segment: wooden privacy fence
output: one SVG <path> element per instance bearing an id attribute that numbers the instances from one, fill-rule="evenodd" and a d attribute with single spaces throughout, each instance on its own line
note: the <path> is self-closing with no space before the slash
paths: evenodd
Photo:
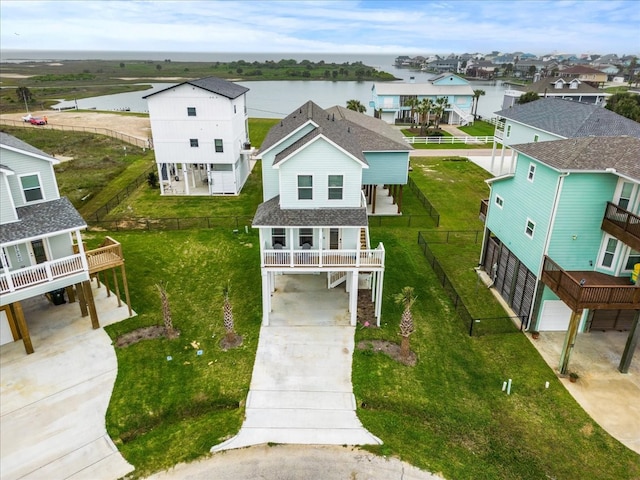
<path id="1" fill-rule="evenodd" d="M 88 133 L 93 133 L 108 136 L 114 138 L 141 148 L 152 148 L 152 143 L 150 139 L 144 139 L 101 127 L 75 126 L 52 124 L 38 126 L 32 125 L 27 122 L 8 119 L 0 118 L 0 124 L 16 127 L 46 129 L 50 129 Z"/>

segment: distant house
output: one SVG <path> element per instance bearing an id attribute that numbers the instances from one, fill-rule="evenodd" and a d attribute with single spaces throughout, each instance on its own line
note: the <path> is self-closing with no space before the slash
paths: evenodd
<path id="1" fill-rule="evenodd" d="M 248 118 L 245 93 L 250 89 L 213 76 L 181 83 L 144 97 L 148 103 L 161 195 L 235 195 L 239 194 L 250 173 L 250 156 L 252 152 L 248 134 Z"/>
<path id="2" fill-rule="evenodd" d="M 505 159 L 508 147 L 518 144 L 532 142 L 539 142 L 589 136 L 617 136 L 626 135 L 640 138 L 640 124 L 599 106 L 554 98 L 543 98 L 538 100 L 495 112 L 498 119 L 495 130 L 491 166 L 491 171 L 512 172 L 515 165 L 515 153 L 511 153 L 511 159 Z M 501 149 L 497 150 L 497 144 L 501 144 Z"/>
<path id="3" fill-rule="evenodd" d="M 604 106 L 607 98 L 612 95 L 596 88 L 576 78 L 548 77 L 539 79 L 531 84 L 521 86 L 517 85 L 513 85 L 505 91 L 503 99 L 502 108 L 508 108 L 515 105 L 520 97 L 527 92 L 535 92 L 541 97 L 554 97 L 586 103 Z"/>
<path id="4" fill-rule="evenodd" d="M 448 72 L 453 73 L 460 73 L 461 67 L 461 61 L 457 58 L 450 58 L 446 59 L 441 59 L 432 61 L 426 64 L 423 68 L 423 70 L 439 73 L 444 73 Z"/>
<path id="5" fill-rule="evenodd" d="M 578 65 L 560 69 L 556 76 L 559 77 L 575 79 L 576 78 L 582 82 L 596 88 L 601 88 L 607 80 L 607 74 L 597 69 L 582 65 Z"/>
<path id="6" fill-rule="evenodd" d="M 375 83 L 372 88 L 372 98 L 370 105 L 379 117 L 389 124 L 398 123 L 411 123 L 411 107 L 407 104 L 411 99 L 420 100 L 427 98 L 435 102 L 439 97 L 447 97 L 449 105 L 441 121 L 450 124 L 464 125 L 473 122 L 472 108 L 473 104 L 473 89 L 470 82 L 456 75 L 450 74 L 444 74 L 431 79 L 426 83 L 403 83 L 397 82 Z"/>
<path id="7" fill-rule="evenodd" d="M 124 277 L 124 267 L 120 244 L 109 238 L 102 249 L 85 251 L 81 233 L 87 226 L 84 220 L 66 197 L 60 197 L 53 166 L 59 162 L 48 154 L 8 134 L 0 132 L 0 342 L 4 344 L 22 339 L 28 354 L 34 351 L 27 322 L 22 306 L 22 302 L 33 297 L 47 295 L 54 305 L 65 302 L 65 292 L 70 298 L 79 295 L 81 313 L 90 316 L 93 327 L 98 328 L 99 324 L 90 283 L 90 275 L 108 268 L 121 267 Z M 124 282 L 128 305 L 128 291 Z"/>
<path id="8" fill-rule="evenodd" d="M 357 315 L 358 289 L 371 289 L 370 297 L 375 305 L 375 316 L 380 320 L 385 256 L 384 245 L 371 246 L 367 212 L 372 184 L 405 184 L 407 180 L 409 153 L 408 145 L 390 133 L 392 129 L 382 121 L 338 107 L 325 110 L 309 101 L 271 128 L 258 154 L 262 160 L 263 201 L 257 209 L 252 226 L 259 229 L 262 277 L 263 324 L 268 325 L 272 307 L 271 298 L 279 274 L 313 274 L 326 275 L 328 289 L 344 284 L 349 296 L 350 323 L 355 326 Z"/>
<path id="9" fill-rule="evenodd" d="M 488 180 L 491 190 L 490 198 L 484 203 L 485 234 L 480 264 L 491 278 L 493 286 L 516 313 L 526 319 L 530 330 L 568 331 L 559 370 L 566 374 L 570 351 L 577 331 L 604 330 L 636 330 L 640 309 L 640 285 L 631 275 L 640 271 L 640 137 L 584 137 L 522 144 L 512 146 L 517 155 L 514 169 L 508 174 Z M 619 370 L 626 372 L 631 361 L 634 343 L 630 342 L 622 356 Z"/>

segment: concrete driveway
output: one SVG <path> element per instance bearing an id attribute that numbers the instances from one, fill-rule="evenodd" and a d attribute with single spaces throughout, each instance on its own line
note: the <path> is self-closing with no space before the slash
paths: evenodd
<path id="1" fill-rule="evenodd" d="M 0 476 L 3 480 L 24 479 L 116 479 L 133 470 L 132 466 L 122 457 L 106 432 L 105 415 L 117 373 L 117 363 L 114 349 L 108 336 L 102 328 L 93 331 L 89 317 L 81 317 L 78 303 L 54 306 L 42 297 L 35 297 L 22 303 L 35 350 L 30 356 L 25 353 L 22 341 L 6 344 L 0 347 Z M 94 295 L 102 326 L 128 318 L 128 308 L 125 304 L 118 308 L 115 294 L 107 299 L 105 287 L 98 289 L 93 283 Z"/>

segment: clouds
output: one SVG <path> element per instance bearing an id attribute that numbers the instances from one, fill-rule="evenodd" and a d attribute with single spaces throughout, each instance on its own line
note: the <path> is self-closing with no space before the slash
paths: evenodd
<path id="1" fill-rule="evenodd" d="M 640 22 L 640 12 L 635 1 L 548 1 L 544 0 L 430 1 L 413 0 L 383 1 L 266 1 L 256 0 L 234 1 L 179 1 L 157 0 L 115 1 L 31 1 L 3 0 L 0 4 L 0 45 L 5 49 L 172 51 L 272 52 L 434 53 L 518 50 L 542 54 L 550 51 L 634 53 L 640 52 L 637 29 Z"/>

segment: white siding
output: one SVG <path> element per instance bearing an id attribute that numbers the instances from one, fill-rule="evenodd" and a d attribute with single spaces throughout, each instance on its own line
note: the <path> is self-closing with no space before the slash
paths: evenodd
<path id="1" fill-rule="evenodd" d="M 310 144 L 280 165 L 279 171 L 280 195 L 280 204 L 282 208 L 327 208 L 360 207 L 361 193 L 362 165 L 323 138 L 319 138 Z M 298 200 L 298 175 L 313 175 L 313 200 Z M 328 175 L 343 175 L 343 200 L 328 200 Z"/>

